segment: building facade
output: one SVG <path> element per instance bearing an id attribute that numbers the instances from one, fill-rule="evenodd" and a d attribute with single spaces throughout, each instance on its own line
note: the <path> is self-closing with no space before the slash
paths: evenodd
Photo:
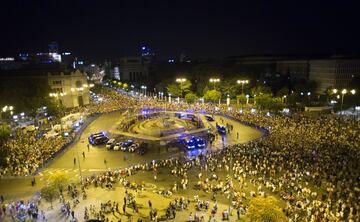
<path id="1" fill-rule="evenodd" d="M 124 57 L 120 59 L 119 67 L 120 75 L 120 79 L 127 82 L 134 83 L 138 83 L 140 84 L 148 81 L 149 77 L 149 61 L 144 58 L 140 57 Z"/>
<path id="2" fill-rule="evenodd" d="M 332 88 L 350 88 L 352 80 L 360 75 L 360 59 L 333 58 L 329 58 L 331 59 L 311 60 L 310 63 L 309 79 L 317 82 L 318 86 L 317 89 L 317 93 L 321 94 L 325 93 L 327 89 Z"/>
<path id="3" fill-rule="evenodd" d="M 308 79 L 309 75 L 309 60 L 306 60 L 299 59 L 295 60 L 280 60 L 276 62 L 276 73 L 278 73 L 282 75 L 288 75 L 293 79 Z"/>
<path id="4" fill-rule="evenodd" d="M 81 106 L 89 104 L 89 95 L 90 85 L 87 81 L 87 75 L 79 70 L 77 70 L 70 72 L 58 72 L 48 73 L 48 83 L 53 93 L 51 95 L 61 104 L 65 107 L 68 108 Z"/>

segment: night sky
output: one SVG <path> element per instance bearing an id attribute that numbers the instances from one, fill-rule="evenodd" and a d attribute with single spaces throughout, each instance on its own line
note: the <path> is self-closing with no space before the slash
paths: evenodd
<path id="1" fill-rule="evenodd" d="M 46 52 L 48 43 L 52 41 L 58 42 L 62 51 L 69 51 L 81 57 L 95 59 L 114 58 L 126 55 L 137 55 L 140 44 L 147 44 L 156 51 L 158 58 L 165 59 L 171 57 L 178 58 L 180 51 L 193 58 L 218 58 L 229 56 L 256 54 L 279 54 L 360 53 L 359 23 L 360 19 L 359 8 L 354 2 L 346 1 L 298 1 L 294 0 L 280 1 L 273 0 L 261 1 L 195 1 L 157 1 L 153 0 L 139 1 L 114 1 L 100 0 L 96 1 L 24 0 L 13 0 L 1 3 L 0 10 L 1 25 L 0 44 L 0 56 L 13 56 L 21 52 Z"/>

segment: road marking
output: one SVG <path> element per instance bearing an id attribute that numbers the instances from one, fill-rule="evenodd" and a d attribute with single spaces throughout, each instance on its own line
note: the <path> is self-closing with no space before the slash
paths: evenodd
<path id="1" fill-rule="evenodd" d="M 87 171 L 92 172 L 98 172 L 105 171 L 105 169 L 90 169 Z"/>

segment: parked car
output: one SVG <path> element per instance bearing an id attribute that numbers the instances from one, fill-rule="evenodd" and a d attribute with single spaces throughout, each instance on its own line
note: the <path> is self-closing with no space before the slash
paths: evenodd
<path id="1" fill-rule="evenodd" d="M 132 145 L 134 141 L 130 139 L 124 142 L 123 143 L 121 147 L 121 150 L 124 151 L 128 151 L 128 148 Z"/>
<path id="2" fill-rule="evenodd" d="M 113 150 L 115 150 L 116 151 L 121 149 L 122 143 L 123 142 L 117 142 L 113 148 Z"/>
<path id="3" fill-rule="evenodd" d="M 134 152 L 135 151 L 139 148 L 139 144 L 138 143 L 134 143 L 131 145 L 130 146 L 128 149 L 129 152 Z"/>
<path id="4" fill-rule="evenodd" d="M 88 138 L 89 143 L 93 145 L 96 145 L 105 144 L 109 139 L 105 134 L 104 132 L 98 132 L 100 133 L 91 134 Z"/>
<path id="5" fill-rule="evenodd" d="M 115 139 L 110 139 L 106 144 L 106 148 L 108 149 L 112 149 L 115 145 L 116 142 Z"/>

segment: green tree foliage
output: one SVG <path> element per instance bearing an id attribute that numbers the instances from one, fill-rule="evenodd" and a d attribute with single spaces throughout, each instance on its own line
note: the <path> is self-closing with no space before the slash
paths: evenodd
<path id="1" fill-rule="evenodd" d="M 221 97 L 221 92 L 216 90 L 209 90 L 205 93 L 204 98 L 204 99 L 212 101 L 214 101 L 214 102 L 220 99 Z"/>
<path id="2" fill-rule="evenodd" d="M 4 143 L 9 137 L 11 133 L 11 129 L 9 125 L 4 123 L 0 123 L 0 145 Z"/>
<path id="3" fill-rule="evenodd" d="M 53 207 L 52 204 L 53 201 L 58 198 L 60 194 L 59 190 L 55 186 L 54 184 L 49 184 L 45 186 L 41 189 L 41 195 L 46 201 L 50 202 L 51 205 L 51 209 Z"/>
<path id="4" fill-rule="evenodd" d="M 237 102 L 241 104 L 245 104 L 247 99 L 246 96 L 247 95 L 237 95 L 236 99 L 237 97 Z"/>
<path id="5" fill-rule="evenodd" d="M 68 177 L 63 173 L 57 172 L 50 176 L 48 180 L 50 185 L 54 187 L 60 191 L 60 190 L 64 190 L 67 185 L 68 185 L 69 181 Z"/>
<path id="6" fill-rule="evenodd" d="M 190 92 L 191 86 L 191 82 L 188 80 L 182 83 L 182 84 L 175 82 L 168 84 L 166 88 L 168 93 L 169 93 L 173 96 L 178 97 L 182 97 L 181 92 L 184 94 L 182 95 L 184 95 Z"/>
<path id="7" fill-rule="evenodd" d="M 237 84 L 236 79 L 228 79 L 230 80 L 225 80 L 220 83 L 222 84 L 219 84 L 219 88 L 221 92 L 223 95 L 227 95 L 234 96 L 240 93 L 241 93 L 241 85 Z M 247 86 L 249 84 L 245 84 L 244 87 L 244 92 L 246 92 Z"/>
<path id="8" fill-rule="evenodd" d="M 285 86 L 283 87 L 277 91 L 276 95 L 279 97 L 283 97 L 284 95 L 288 95 L 289 93 L 289 89 Z"/>
<path id="9" fill-rule="evenodd" d="M 279 203 L 277 199 L 272 196 L 268 196 L 270 197 L 256 197 L 250 200 L 249 207 L 249 209 L 247 213 L 247 217 L 253 222 L 278 222 L 287 221 L 286 217 L 279 206 Z"/>
<path id="10" fill-rule="evenodd" d="M 44 106 L 50 106 L 55 102 L 54 98 L 49 97 L 49 94 L 51 91 L 46 78 L 40 78 L 36 79 L 32 78 L 23 78 L 19 79 L 14 79 L 4 80 L 0 81 L 0 97 L 2 98 L 0 106 L 9 105 L 14 106 L 16 112 L 21 112 L 23 111 L 29 114 L 34 114 L 37 108 Z"/>
<path id="11" fill-rule="evenodd" d="M 198 98 L 196 94 L 192 92 L 187 93 L 185 96 L 185 100 L 188 102 L 192 102 L 190 103 L 196 102 L 197 98 Z"/>
<path id="12" fill-rule="evenodd" d="M 271 89 L 272 88 L 261 85 L 257 85 L 259 86 L 256 86 L 252 88 L 251 87 L 251 92 L 252 96 L 258 96 L 264 94 L 270 94 L 270 95 L 272 94 Z"/>
<path id="13" fill-rule="evenodd" d="M 10 137 L 11 131 L 11 130 L 8 124 L 2 123 L 0 123 L 0 166 L 5 166 L 7 163 L 6 158 L 8 157 L 9 153 L 9 149 L 7 145 L 6 144 L 7 139 Z"/>

